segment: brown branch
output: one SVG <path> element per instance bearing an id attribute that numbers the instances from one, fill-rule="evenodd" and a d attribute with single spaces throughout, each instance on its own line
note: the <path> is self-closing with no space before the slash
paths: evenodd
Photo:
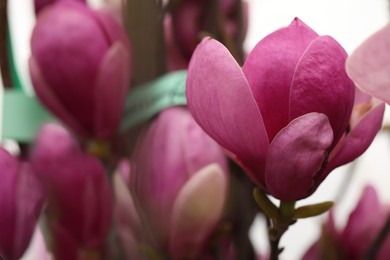
<path id="1" fill-rule="evenodd" d="M 165 73 L 165 48 L 163 30 L 163 9 L 161 0 L 127 0 L 125 6 L 125 22 L 132 47 L 133 75 L 133 84 L 138 85 L 152 80 Z"/>
<path id="2" fill-rule="evenodd" d="M 7 42 L 7 0 L 0 0 L 0 62 L 1 76 L 3 81 L 3 85 L 9 88 L 12 84 L 12 80 L 10 70 L 8 53 Z"/>

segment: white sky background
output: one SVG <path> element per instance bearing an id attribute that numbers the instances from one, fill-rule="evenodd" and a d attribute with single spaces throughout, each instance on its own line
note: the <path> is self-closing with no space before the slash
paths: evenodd
<path id="1" fill-rule="evenodd" d="M 387 0 L 247 0 L 250 7 L 249 28 L 245 45 L 246 50 L 250 51 L 256 43 L 266 35 L 277 29 L 288 25 L 297 16 L 318 33 L 322 35 L 331 35 L 350 53 L 368 36 L 385 25 L 390 17 L 388 4 Z M 390 133 L 381 133 L 376 139 L 371 147 L 359 161 L 358 168 L 342 202 L 336 209 L 336 220 L 339 225 L 344 225 L 346 218 L 354 206 L 362 189 L 367 182 L 372 183 L 379 191 L 381 198 L 390 203 L 390 138 Z M 280 258 L 289 260 L 299 259 L 306 249 L 317 236 L 320 228 L 321 218 L 300 221 L 289 229 L 280 244 L 286 248 Z M 18 62 L 25 77 L 24 81 L 28 83 L 27 63 L 29 40 L 28 32 L 32 27 L 33 16 L 31 1 L 19 0 L 9 0 L 10 4 L 25 7 L 18 10 L 19 18 L 15 20 L 15 24 L 18 28 L 15 36 L 18 43 Z M 309 199 L 302 201 L 297 205 L 302 205 L 332 200 L 340 189 L 343 178 L 347 177 L 349 166 L 345 166 L 333 172 L 320 187 L 318 191 Z M 256 222 L 251 232 L 251 236 L 257 249 L 264 253 L 268 247 L 265 235 L 265 222 L 259 218 Z M 99 2 L 99 0 L 91 0 L 88 2 Z M 1 104 L 1 91 L 0 93 L 0 106 Z"/>

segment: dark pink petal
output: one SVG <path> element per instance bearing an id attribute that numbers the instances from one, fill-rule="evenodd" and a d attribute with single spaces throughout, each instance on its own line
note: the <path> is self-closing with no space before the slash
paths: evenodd
<path id="1" fill-rule="evenodd" d="M 381 103 L 372 108 L 368 111 L 363 111 L 364 113 L 359 118 L 348 134 L 339 142 L 341 142 L 336 149 L 331 155 L 329 159 L 330 161 L 324 172 L 326 176 L 330 171 L 339 166 L 348 163 L 355 159 L 359 156 L 369 147 L 379 130 L 381 129 L 384 111 L 385 108 L 384 103 Z M 325 176 L 321 177 L 325 179 Z"/>
<path id="2" fill-rule="evenodd" d="M 316 113 L 310 113 L 295 119 L 286 127 L 281 130 L 275 137 L 269 148 L 266 160 L 266 167 L 265 178 L 267 190 L 276 198 L 289 201 L 305 198 L 314 183 L 313 178 L 321 168 L 326 158 L 327 150 L 333 142 L 333 133 L 328 119 L 324 114 Z"/>
<path id="3" fill-rule="evenodd" d="M 18 252 L 20 257 L 22 253 L 26 250 L 30 243 L 37 222 L 41 212 L 44 200 L 44 191 L 30 165 L 26 163 L 22 163 L 18 175 L 18 185 L 15 190 L 16 196 L 16 203 L 15 236 L 15 246 L 16 252 Z"/>
<path id="4" fill-rule="evenodd" d="M 353 83 L 348 77 L 344 69 L 344 66 L 347 55 L 344 49 L 332 38 L 328 36 L 321 36 L 314 40 L 307 49 L 301 58 L 296 68 L 292 82 L 291 87 L 289 109 L 290 107 L 290 120 L 310 112 L 317 112 L 325 114 L 328 118 L 332 127 L 334 135 L 334 145 L 338 142 L 347 127 L 354 102 L 355 90 Z"/>
<path id="5" fill-rule="evenodd" d="M 253 94 L 263 117 L 270 141 L 272 140 L 279 130 L 287 125 L 289 121 L 289 108 L 290 86 L 297 63 L 308 46 L 318 35 L 309 27 L 296 17 L 289 26 L 281 29 L 267 36 L 257 44 L 248 56 L 243 67 L 243 70 L 247 78 Z"/>
<path id="6" fill-rule="evenodd" d="M 188 106 L 195 119 L 204 130 L 219 143 L 236 157 L 236 159 L 247 169 L 248 173 L 258 185 L 264 185 L 264 176 L 263 176 L 265 156 L 269 143 L 267 135 L 262 118 L 245 77 L 240 67 L 226 48 L 220 43 L 207 37 L 198 46 L 194 53 L 189 66 L 187 81 L 187 98 Z"/>
<path id="7" fill-rule="evenodd" d="M 60 1 L 64 1 L 62 0 L 35 0 L 34 3 L 36 16 L 44 8 L 53 4 L 56 2 Z M 72 1 L 77 1 L 85 3 L 86 0 L 69 0 Z"/>
<path id="8" fill-rule="evenodd" d="M 202 169 L 193 175 L 183 187 L 177 197 L 174 204 L 171 223 L 170 252 L 173 259 L 195 259 L 205 244 L 205 241 L 211 233 L 220 219 L 226 199 L 228 183 L 226 174 L 222 170 L 217 164 L 212 164 Z"/>
<path id="9" fill-rule="evenodd" d="M 32 56 L 29 60 L 29 67 L 31 79 L 34 86 L 35 93 L 46 108 L 47 107 L 56 116 L 63 122 L 72 129 L 72 130 L 81 135 L 87 135 L 86 129 L 83 128 L 79 123 L 65 108 L 52 90 L 52 89 L 47 83 L 43 77 L 41 70 L 38 65 L 35 59 Z"/>
<path id="10" fill-rule="evenodd" d="M 105 33 L 108 44 L 112 44 L 116 42 L 119 42 L 124 45 L 125 49 L 128 51 L 132 50 L 131 49 L 131 44 L 129 40 L 128 36 L 122 25 L 120 25 L 117 21 L 112 18 L 114 18 L 113 16 L 109 14 L 104 12 L 104 10 L 100 10 L 100 11 L 91 13 L 95 16 L 96 21 L 101 27 L 102 32 Z M 111 3 L 107 2 L 106 4 L 108 5 L 112 5 L 116 4 L 120 5 L 122 1 L 117 1 L 117 3 Z"/>
<path id="11" fill-rule="evenodd" d="M 53 237 L 52 243 L 52 247 L 54 258 L 56 260 L 60 260 L 79 259 L 78 257 L 78 253 L 79 247 L 78 249 L 77 241 L 73 238 L 69 232 L 56 222 L 55 221 L 50 223 L 49 223 Z"/>
<path id="12" fill-rule="evenodd" d="M 72 138 L 62 127 L 52 124 L 47 124 L 39 132 L 31 157 L 32 165 L 44 187 L 47 197 L 49 201 L 47 210 L 48 218 L 53 219 L 76 240 L 86 246 L 95 246 L 103 241 L 106 237 L 111 220 L 111 214 L 112 210 L 110 185 L 103 166 L 96 158 L 83 152 L 76 142 Z"/>
<path id="13" fill-rule="evenodd" d="M 0 219 L 0 258 L 15 260 L 21 257 L 29 245 L 36 224 L 42 208 L 43 196 L 43 192 L 40 185 L 30 167 L 27 163 L 22 163 L 0 147 L 0 171 L 1 175 L 0 188 L 0 206 L 1 210 Z"/>
<path id="14" fill-rule="evenodd" d="M 356 207 L 349 217 L 347 225 L 342 234 L 342 241 L 345 248 L 347 248 L 351 259 L 357 259 L 364 255 L 382 227 L 388 215 L 388 208 L 381 204 L 375 190 L 372 186 L 366 186 Z"/>
<path id="15" fill-rule="evenodd" d="M 93 102 L 92 93 L 96 90 L 93 88 L 99 67 L 105 53 L 111 44 L 102 28 L 96 21 L 93 11 L 84 4 L 74 1 L 61 1 L 54 4 L 38 16 L 37 22 L 32 34 L 31 43 L 31 47 L 32 55 L 36 61 L 41 70 L 43 77 L 65 109 L 76 118 L 79 123 L 83 125 L 90 135 L 93 129 L 94 123 L 94 116 L 95 106 Z"/>
<path id="16" fill-rule="evenodd" d="M 193 52 L 200 40 L 199 38 L 199 34 L 201 31 L 201 18 L 204 11 L 205 5 L 202 1 L 181 1 L 180 3 L 172 15 L 172 21 L 174 36 L 177 42 L 179 49 L 185 57 L 186 59 L 190 59 Z"/>
<path id="17" fill-rule="evenodd" d="M 116 41 L 106 53 L 99 68 L 96 81 L 95 93 L 90 93 L 95 95 L 95 102 L 96 109 L 95 114 L 95 121 L 96 123 L 94 136 L 100 138 L 107 137 L 116 132 L 122 117 L 126 96 L 129 86 L 131 69 L 130 62 L 130 54 L 123 44 Z"/>
<path id="18" fill-rule="evenodd" d="M 181 53 L 179 48 L 178 47 L 177 43 L 174 38 L 173 25 L 172 18 L 171 16 L 168 12 L 165 16 L 164 21 L 164 35 L 166 52 L 167 62 L 167 69 L 168 71 L 172 71 L 184 69 L 187 69 L 189 60 Z"/>
<path id="19" fill-rule="evenodd" d="M 1 209 L 0 220 L 0 257 L 7 259 L 16 259 L 23 254 L 15 251 L 16 246 L 15 242 L 17 237 L 15 233 L 17 212 L 16 208 L 17 202 L 17 196 L 15 190 L 17 186 L 17 182 L 20 165 L 17 159 L 13 157 L 6 151 L 2 148 L 0 148 L 0 169 L 1 173 L 0 190 L 0 205 Z"/>
<path id="20" fill-rule="evenodd" d="M 347 60 L 346 67 L 348 74 L 357 85 L 363 91 L 390 104 L 390 52 L 388 51 L 390 47 L 390 25 L 387 26 L 375 33 L 358 47 Z"/>

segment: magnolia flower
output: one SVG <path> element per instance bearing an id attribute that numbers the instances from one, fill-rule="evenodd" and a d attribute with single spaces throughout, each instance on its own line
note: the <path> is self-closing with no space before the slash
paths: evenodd
<path id="1" fill-rule="evenodd" d="M 390 105 L 390 55 L 389 51 L 390 45 L 390 25 L 388 25 L 374 34 L 362 43 L 351 55 L 347 60 L 346 67 L 348 74 L 351 78 L 361 90 L 379 99 L 383 100 Z"/>
<path id="2" fill-rule="evenodd" d="M 78 253 L 87 252 L 91 250 L 98 250 L 105 242 L 111 222 L 112 204 L 112 198 L 110 184 L 103 166 L 96 158 L 83 152 L 65 129 L 56 124 L 47 124 L 39 131 L 35 145 L 31 155 L 31 163 L 44 188 L 48 202 L 47 214 L 48 225 L 52 234 L 56 259 L 79 259 Z"/>
<path id="3" fill-rule="evenodd" d="M 162 112 L 147 132 L 139 142 L 129 167 L 120 167 L 121 175 L 116 175 L 114 183 L 117 202 L 118 228 L 124 245 L 130 259 L 142 259 L 141 245 L 174 259 L 197 259 L 201 253 L 206 241 L 209 237 L 220 219 L 226 198 L 228 181 L 226 160 L 220 147 L 200 129 L 191 116 L 184 108 L 171 108 Z"/>
<path id="4" fill-rule="evenodd" d="M 124 30 L 108 15 L 91 10 L 84 4 L 73 1 L 61 1 L 52 5 L 39 15 L 31 37 L 32 56 L 29 61 L 31 77 L 37 96 L 48 109 L 76 133 L 84 137 L 106 138 L 114 134 L 118 127 L 122 114 L 130 76 L 130 50 L 129 43 Z"/>
<path id="5" fill-rule="evenodd" d="M 303 258 L 304 260 L 327 259 L 364 259 L 365 255 L 376 238 L 379 232 L 385 223 L 389 215 L 390 211 L 389 205 L 382 204 L 379 200 L 375 189 L 371 186 L 367 186 L 364 190 L 360 198 L 356 207 L 350 215 L 347 223 L 343 230 L 338 230 L 335 225 L 332 211 L 329 217 L 328 221 L 324 227 L 321 238 L 312 245 Z M 390 254 L 390 237 L 387 237 L 377 253 L 376 259 L 383 260 L 387 259 Z"/>
<path id="6" fill-rule="evenodd" d="M 187 98 L 189 109 L 200 126 L 229 152 L 232 158 L 240 164 L 255 183 L 276 198 L 288 201 L 302 199 L 312 194 L 331 170 L 356 158 L 365 151 L 380 128 L 384 110 L 384 105 L 372 101 L 370 97 L 359 92 L 355 92 L 354 84 L 345 73 L 344 66 L 347 55 L 343 48 L 330 36 L 319 36 L 300 20 L 296 18 L 288 27 L 280 29 L 261 40 L 248 56 L 242 69 L 223 45 L 216 41 L 208 38 L 204 39 L 194 52 L 189 68 L 187 82 Z"/>
<path id="7" fill-rule="evenodd" d="M 29 244 L 33 234 L 35 226 L 41 211 L 43 199 L 43 193 L 39 184 L 29 164 L 21 162 L 17 159 L 13 157 L 6 151 L 0 148 L 0 170 L 1 174 L 0 189 L 0 206 L 1 210 L 0 217 L 0 258 L 6 260 L 14 260 L 18 259 L 23 255 Z"/>

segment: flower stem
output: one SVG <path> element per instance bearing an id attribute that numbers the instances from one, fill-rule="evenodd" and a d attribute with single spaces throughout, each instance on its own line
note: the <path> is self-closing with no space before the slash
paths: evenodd
<path id="1" fill-rule="evenodd" d="M 277 260 L 279 259 L 279 255 L 281 251 L 279 248 L 279 244 L 280 240 L 281 237 L 280 237 L 275 240 L 271 240 L 270 238 L 270 243 L 271 251 L 270 260 Z"/>
<path id="2" fill-rule="evenodd" d="M 293 214 L 295 207 L 295 201 L 281 201 L 279 207 L 280 217 L 275 219 L 268 219 L 269 227 L 269 238 L 271 251 L 270 258 L 272 260 L 279 260 L 279 255 L 283 250 L 283 248 L 280 248 L 279 245 L 280 240 L 284 233 L 288 230 L 289 226 L 296 222 L 293 220 Z"/>
<path id="3" fill-rule="evenodd" d="M 267 221 L 269 242 L 271 251 L 270 256 L 271 260 L 279 260 L 279 255 L 283 250 L 283 248 L 279 248 L 279 243 L 282 236 L 286 232 L 290 225 L 294 224 L 297 221 L 294 219 L 295 207 L 295 201 L 280 201 L 279 208 L 275 205 L 273 203 L 263 191 L 259 188 L 254 188 L 253 194 L 255 201 L 266 217 Z"/>

